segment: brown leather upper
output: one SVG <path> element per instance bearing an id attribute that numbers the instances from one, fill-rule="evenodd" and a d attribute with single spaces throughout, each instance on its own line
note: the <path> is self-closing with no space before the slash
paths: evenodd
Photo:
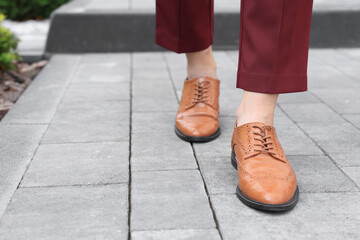
<path id="1" fill-rule="evenodd" d="M 181 100 L 176 117 L 176 127 L 184 134 L 190 136 L 195 136 L 200 137 L 209 136 L 215 133 L 219 127 L 219 90 L 220 80 L 209 77 L 200 77 L 190 80 L 185 80 Z"/>
<path id="2" fill-rule="evenodd" d="M 288 202 L 294 195 L 297 185 L 296 176 L 278 140 L 276 133 L 275 128 L 264 124 L 255 122 L 242 125 L 234 128 L 231 145 L 234 152 L 235 152 L 238 166 L 239 185 L 240 191 L 249 198 L 259 202 L 270 204 L 280 204 Z"/>

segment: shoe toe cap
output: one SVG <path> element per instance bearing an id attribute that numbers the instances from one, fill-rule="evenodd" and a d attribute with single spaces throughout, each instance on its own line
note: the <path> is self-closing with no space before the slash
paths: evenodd
<path id="1" fill-rule="evenodd" d="M 273 179 L 264 179 L 260 181 L 252 181 L 246 184 L 239 184 L 240 190 L 249 198 L 258 202 L 269 204 L 283 204 L 289 202 L 293 197 L 295 193 L 296 189 L 296 179 L 294 183 L 294 181 L 290 179 L 285 180 Z"/>
<path id="2" fill-rule="evenodd" d="M 208 117 L 202 117 L 201 119 L 197 118 L 189 118 L 177 119 L 176 122 L 176 126 L 180 132 L 181 131 L 184 134 L 189 136 L 200 137 L 210 136 L 214 134 L 218 129 L 219 125 L 218 121 L 212 118 Z"/>

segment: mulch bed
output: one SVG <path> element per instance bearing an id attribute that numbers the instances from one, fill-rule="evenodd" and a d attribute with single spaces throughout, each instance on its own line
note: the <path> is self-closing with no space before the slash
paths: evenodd
<path id="1" fill-rule="evenodd" d="M 0 72 L 0 121 L 11 108 L 27 87 L 46 64 L 47 63 L 46 59 L 38 62 L 33 63 L 21 62 L 17 63 L 17 70 L 11 70 L 3 72 Z"/>

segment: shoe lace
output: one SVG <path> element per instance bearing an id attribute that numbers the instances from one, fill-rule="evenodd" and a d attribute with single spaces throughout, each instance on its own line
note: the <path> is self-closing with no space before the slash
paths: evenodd
<path id="1" fill-rule="evenodd" d="M 276 153 L 272 151 L 274 147 L 273 148 L 274 144 L 271 140 L 272 136 L 271 135 L 267 135 L 266 126 L 261 127 L 261 126 L 254 125 L 253 128 L 258 129 L 259 129 L 259 131 L 255 131 L 252 133 L 256 136 L 254 136 L 254 147 L 255 145 L 254 151 L 256 152 L 244 158 L 246 159 L 251 158 L 251 157 L 256 156 L 262 153 L 268 154 L 274 158 L 275 159 L 280 161 L 285 162 L 284 160 L 278 157 Z"/>
<path id="2" fill-rule="evenodd" d="M 209 99 L 208 92 L 209 87 L 210 83 L 209 81 L 205 81 L 201 82 L 194 82 L 194 91 L 192 99 L 192 105 L 186 108 L 190 108 L 199 103 L 203 103 L 208 104 Z"/>

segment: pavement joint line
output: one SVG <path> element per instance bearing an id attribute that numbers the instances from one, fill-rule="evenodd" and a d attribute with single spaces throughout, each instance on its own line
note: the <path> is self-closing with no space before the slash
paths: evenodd
<path id="1" fill-rule="evenodd" d="M 334 67 L 338 70 L 345 75 L 358 82 L 359 82 L 359 79 L 350 74 L 349 74 L 345 71 L 343 71 L 340 67 L 339 69 L 336 65 L 329 62 L 327 62 L 330 65 Z M 347 53 L 340 51 L 339 50 L 339 49 L 334 50 L 340 55 L 341 55 L 350 59 L 354 59 L 354 57 L 353 57 Z M 324 60 L 326 61 L 326 59 Z"/>
<path id="2" fill-rule="evenodd" d="M 360 111 L 359 113 L 343 113 L 339 114 L 342 116 L 347 115 L 354 115 L 352 116 L 360 115 Z"/>
<path id="3" fill-rule="evenodd" d="M 41 142 L 44 137 L 46 133 L 49 128 L 50 124 L 48 124 L 46 128 L 43 133 L 42 133 L 37 147 L 36 147 L 34 152 L 30 159 L 30 160 L 27 165 L 15 190 L 12 194 L 4 209 L 4 211 L 0 213 L 0 222 L 2 218 L 4 214 L 4 213 L 11 202 L 16 192 L 20 187 L 25 175 L 29 168 L 41 144 Z M 66 83 L 66 86 L 60 98 L 60 100 L 57 104 L 56 108 L 50 121 L 51 122 L 55 115 L 59 107 L 60 103 L 62 99 L 65 95 L 65 93 L 70 83 L 71 79 L 75 74 L 77 70 L 77 66 L 78 66 L 82 57 L 81 57 L 76 61 L 75 66 L 70 74 L 69 73 L 68 80 L 70 82 Z"/>
<path id="4" fill-rule="evenodd" d="M 142 229 L 131 231 L 134 232 L 139 232 L 156 231 L 162 231 L 167 230 L 165 231 L 172 230 L 216 230 L 216 228 L 215 227 L 211 228 L 200 228 L 194 227 L 192 228 L 162 228 L 160 229 L 156 228 L 146 229 Z"/>
<path id="5" fill-rule="evenodd" d="M 338 67 L 337 65 L 332 63 L 333 62 L 330 62 L 325 59 L 320 59 L 326 62 L 329 66 L 333 67 L 341 73 L 349 77 L 353 80 L 357 81 L 358 83 L 358 79 L 352 75 L 347 73 L 347 72 Z M 339 49 L 335 49 L 336 53 L 345 57 L 352 59 L 353 58 L 349 55 L 345 53 L 341 52 L 339 52 Z"/>
<path id="6" fill-rule="evenodd" d="M 130 142 L 127 140 L 113 140 L 109 141 L 94 141 L 78 142 L 67 142 L 53 143 L 49 142 L 51 143 L 40 143 L 40 145 L 58 145 L 75 144 L 82 144 L 99 143 L 117 143 Z"/>
<path id="7" fill-rule="evenodd" d="M 312 95 L 322 103 L 326 106 L 330 108 L 333 112 L 339 116 L 345 121 L 347 122 L 358 130 L 360 131 L 360 128 L 354 124 L 349 120 L 347 119 L 335 109 L 324 101 L 314 93 L 311 91 L 309 91 L 311 95 Z"/>
<path id="8" fill-rule="evenodd" d="M 359 168 L 360 170 L 360 166 L 358 165 L 340 165 L 341 168 Z"/>
<path id="9" fill-rule="evenodd" d="M 122 140 L 118 139 L 120 140 L 103 141 L 94 141 L 78 142 L 57 142 L 59 143 L 53 142 L 54 143 L 50 142 L 48 143 L 46 142 L 42 143 L 41 141 L 40 145 L 56 145 L 61 144 L 59 145 L 64 144 L 74 144 L 78 143 L 76 144 L 85 143 L 113 143 L 128 142 L 127 140 Z"/>
<path id="10" fill-rule="evenodd" d="M 348 179 L 352 182 L 357 189 L 360 189 L 360 188 L 355 181 L 344 172 L 341 168 L 335 161 L 327 152 L 302 128 L 301 127 L 294 119 L 289 116 L 287 112 L 283 109 L 282 108 L 278 103 L 277 105 L 284 113 L 305 135 L 321 150 L 333 163 Z"/>
<path id="11" fill-rule="evenodd" d="M 68 184 L 58 185 L 51 185 L 33 186 L 21 186 L 18 188 L 23 189 L 32 189 L 45 188 L 49 188 L 66 187 L 89 187 L 94 186 L 92 187 L 101 186 L 106 186 L 117 185 L 121 185 L 128 184 L 128 182 L 114 182 L 112 183 L 103 183 L 85 184 L 72 184 L 66 185 Z"/>
<path id="12" fill-rule="evenodd" d="M 203 182 L 204 189 L 206 193 L 208 200 L 208 201 L 216 227 L 217 230 L 221 240 L 223 240 L 222 232 L 220 230 L 219 222 L 217 218 L 215 210 L 212 203 L 211 199 L 206 183 L 205 179 L 201 170 L 199 162 L 197 158 L 195 149 L 192 142 L 190 144 L 192 149 L 193 155 L 196 162 L 198 168 L 197 170 L 199 171 L 201 178 Z M 174 93 L 179 105 L 180 101 L 179 96 L 178 96 L 176 88 L 172 74 L 169 64 L 168 60 L 165 53 L 162 53 L 162 57 L 165 62 L 168 75 L 173 88 Z"/>
<path id="13" fill-rule="evenodd" d="M 66 92 L 68 89 L 73 77 L 77 73 L 78 69 L 78 67 L 80 64 L 82 57 L 81 55 L 80 57 L 76 62 L 75 66 L 72 72 L 69 74 L 68 81 L 66 84 L 66 86 L 62 94 L 53 114 L 49 123 L 42 136 L 38 146 L 37 147 L 29 163 L 26 168 L 18 185 L 17 189 L 20 187 L 24 177 L 30 166 L 34 157 L 36 154 L 38 149 L 41 144 L 41 143 L 53 120 L 55 115 L 59 108 L 66 93 Z"/>
<path id="14" fill-rule="evenodd" d="M 143 172 L 164 172 L 179 171 L 198 171 L 198 169 L 196 168 L 189 168 L 187 169 L 162 169 L 146 170 L 133 170 L 133 172 L 138 172 L 136 173 Z"/>
<path id="15" fill-rule="evenodd" d="M 212 203 L 210 194 L 206 184 L 206 182 L 202 172 L 201 169 L 199 162 L 197 158 L 195 149 L 192 142 L 191 143 L 191 147 L 193 151 L 194 157 L 196 161 L 197 166 L 203 182 L 204 187 L 208 200 L 209 206 L 210 204 L 210 209 L 211 209 L 214 221 L 221 240 L 223 240 L 222 232 L 220 230 L 220 225 L 216 215 L 216 213 Z"/>
<path id="16" fill-rule="evenodd" d="M 130 109 L 129 118 L 129 159 L 128 157 L 129 164 L 128 169 L 129 167 L 128 173 L 129 171 L 128 188 L 128 233 L 127 240 L 131 240 L 131 215 L 132 211 L 131 207 L 132 207 L 131 203 L 132 185 L 132 168 L 131 164 L 132 152 L 132 129 L 133 99 L 133 53 L 131 53 L 130 56 L 130 82 L 129 87 L 130 95 L 129 106 L 130 104 L 129 111 Z"/>
<path id="17" fill-rule="evenodd" d="M 1 125 L 5 125 L 5 126 L 7 125 L 20 126 L 24 125 L 22 126 L 33 126 L 31 125 L 38 126 L 45 126 L 50 124 L 48 123 L 1 123 L 0 121 Z"/>

